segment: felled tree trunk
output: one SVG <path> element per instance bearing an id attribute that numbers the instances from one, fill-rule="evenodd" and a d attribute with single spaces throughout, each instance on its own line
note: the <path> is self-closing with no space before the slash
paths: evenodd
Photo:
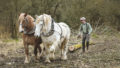
<path id="1" fill-rule="evenodd" d="M 75 44 L 77 45 L 73 45 L 69 46 L 68 50 L 71 52 L 72 52 L 82 47 L 82 44 Z M 90 45 L 94 45 L 95 44 L 91 42 Z"/>

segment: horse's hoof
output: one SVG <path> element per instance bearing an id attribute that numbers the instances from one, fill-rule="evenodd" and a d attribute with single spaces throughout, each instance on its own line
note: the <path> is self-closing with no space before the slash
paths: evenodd
<path id="1" fill-rule="evenodd" d="M 28 61 L 24 61 L 25 64 L 30 62 Z"/>
<path id="2" fill-rule="evenodd" d="M 60 58 L 63 60 L 67 60 L 67 56 L 64 56 Z"/>
<path id="3" fill-rule="evenodd" d="M 51 61 L 50 60 L 46 60 L 45 63 L 51 63 Z"/>

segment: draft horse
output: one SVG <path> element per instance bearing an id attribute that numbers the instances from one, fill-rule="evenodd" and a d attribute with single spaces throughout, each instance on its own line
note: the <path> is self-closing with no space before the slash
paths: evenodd
<path id="1" fill-rule="evenodd" d="M 68 25 L 63 22 L 57 23 L 55 22 L 51 16 L 47 14 L 42 14 L 44 15 L 36 16 L 36 22 L 35 20 L 36 27 L 35 32 L 35 36 L 40 37 L 42 38 L 43 44 L 45 48 L 46 60 L 44 61 L 49 63 L 51 62 L 50 60 L 50 56 L 53 60 L 55 58 L 54 54 L 57 47 L 59 47 L 61 52 L 61 59 L 63 60 L 67 60 L 67 49 L 68 51 L 67 47 L 68 48 L 67 44 L 69 40 L 70 36 L 70 29 Z"/>
<path id="2" fill-rule="evenodd" d="M 19 32 L 23 34 L 23 42 L 25 50 L 25 59 L 24 63 L 29 63 L 30 62 L 29 55 L 29 45 L 33 45 L 34 47 L 34 51 L 35 59 L 38 60 L 37 53 L 37 51 L 38 49 L 41 56 L 42 49 L 41 46 L 43 45 L 39 45 L 42 43 L 41 37 L 37 38 L 34 36 L 35 30 L 34 18 L 30 15 L 29 15 L 26 13 L 21 13 L 18 20 L 19 24 Z"/>

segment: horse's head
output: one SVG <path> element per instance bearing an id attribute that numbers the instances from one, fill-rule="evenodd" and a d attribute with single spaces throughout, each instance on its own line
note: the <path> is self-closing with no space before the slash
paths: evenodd
<path id="1" fill-rule="evenodd" d="M 34 25 L 33 21 L 34 22 L 33 16 L 32 18 L 29 14 L 28 16 L 27 13 L 21 13 L 18 20 L 19 24 L 19 32 L 23 32 L 26 33 L 30 31 L 32 28 L 33 30 Z"/>
<path id="2" fill-rule="evenodd" d="M 39 37 L 42 31 L 42 33 L 47 33 L 51 28 L 51 23 L 52 19 L 50 15 L 44 14 L 43 15 L 37 16 L 36 17 L 36 23 L 35 21 L 36 25 L 35 36 L 38 36 Z"/>

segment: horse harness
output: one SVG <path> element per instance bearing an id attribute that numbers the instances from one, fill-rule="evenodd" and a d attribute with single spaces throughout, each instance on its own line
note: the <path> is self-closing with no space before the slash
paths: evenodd
<path id="1" fill-rule="evenodd" d="M 64 36 L 62 36 L 63 32 L 62 34 L 62 29 L 60 25 L 57 23 L 57 24 L 60 28 L 61 29 L 61 33 L 58 32 L 60 35 L 61 36 L 60 39 Z"/>
<path id="2" fill-rule="evenodd" d="M 35 25 L 32 30 L 28 32 L 27 33 L 27 29 L 28 28 L 24 27 L 24 34 L 30 34 L 28 35 L 35 33 L 35 27 L 36 29 Z M 27 18 L 25 16 L 25 25 L 29 24 L 29 22 Z"/>
<path id="3" fill-rule="evenodd" d="M 52 18 L 51 30 L 46 34 L 42 33 L 43 36 L 47 37 L 51 36 L 54 32 L 54 20 Z M 43 25 L 44 25 L 44 19 L 43 21 Z M 43 26 L 41 27 L 43 28 Z"/>
<path id="4" fill-rule="evenodd" d="M 57 32 L 57 31 L 54 30 L 54 19 L 52 19 L 51 28 L 51 30 L 45 35 L 46 34 L 42 33 L 43 36 L 48 37 L 54 34 L 54 32 Z M 61 40 L 62 36 L 62 30 L 61 26 L 57 23 L 57 24 L 60 28 L 61 29 L 61 33 L 58 32 L 59 33 L 61 37 L 60 38 Z M 44 21 L 43 20 L 43 22 L 44 22 Z M 44 25 L 44 24 L 43 23 L 43 25 Z"/>

